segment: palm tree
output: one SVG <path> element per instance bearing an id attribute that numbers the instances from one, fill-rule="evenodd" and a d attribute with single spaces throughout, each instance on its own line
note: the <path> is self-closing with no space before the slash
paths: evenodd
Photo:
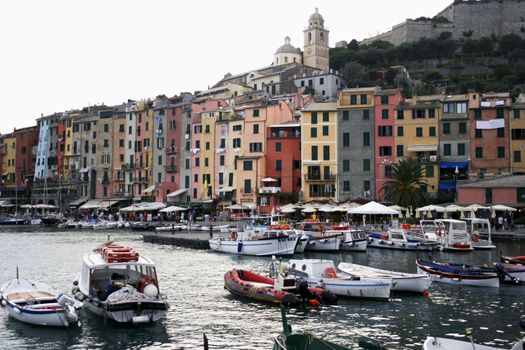
<path id="1" fill-rule="evenodd" d="M 381 189 L 385 192 L 385 200 L 393 203 L 402 207 L 410 208 L 408 207 L 417 208 L 426 205 L 427 199 L 426 193 L 421 190 L 421 186 L 428 186 L 428 183 L 423 179 L 424 175 L 421 165 L 415 160 L 410 158 L 411 159 L 401 160 L 397 163 L 392 165 L 392 171 L 389 182 L 388 180 Z"/>

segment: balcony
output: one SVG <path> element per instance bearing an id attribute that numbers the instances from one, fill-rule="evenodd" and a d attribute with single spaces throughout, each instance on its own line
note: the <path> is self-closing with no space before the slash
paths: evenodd
<path id="1" fill-rule="evenodd" d="M 132 194 L 130 192 L 122 191 L 116 191 L 118 192 L 113 192 L 114 196 L 119 197 L 132 197 Z"/>
<path id="2" fill-rule="evenodd" d="M 167 148 L 166 151 L 167 154 L 174 154 L 178 153 L 178 151 L 177 147 L 173 146 L 171 146 Z"/>
<path id="3" fill-rule="evenodd" d="M 334 174 L 325 174 L 322 176 L 318 173 L 312 173 L 310 174 L 306 174 L 306 180 L 309 181 L 335 181 L 336 179 L 336 175 Z"/>
<path id="4" fill-rule="evenodd" d="M 265 194 L 280 193 L 281 191 L 281 187 L 260 187 L 259 189 L 259 193 L 261 194 Z"/>
<path id="5" fill-rule="evenodd" d="M 106 185 L 110 183 L 110 181 L 109 177 L 105 177 L 101 179 L 101 183 Z"/>
<path id="6" fill-rule="evenodd" d="M 122 170 L 134 170 L 135 168 L 135 164 L 133 163 L 126 163 L 121 165 Z"/>
<path id="7" fill-rule="evenodd" d="M 270 138 L 299 138 L 301 137 L 301 133 L 299 131 L 295 132 L 291 131 L 279 131 L 275 132 L 272 132 L 270 136 Z"/>
<path id="8" fill-rule="evenodd" d="M 174 165 L 166 165 L 165 167 L 165 171 L 168 173 L 172 173 L 177 172 L 176 166 Z"/>
<path id="9" fill-rule="evenodd" d="M 123 177 L 117 177 L 113 180 L 117 182 L 124 182 L 125 180 L 125 178 Z"/>
<path id="10" fill-rule="evenodd" d="M 138 178 L 137 180 L 136 178 L 134 182 L 137 183 L 142 183 L 147 184 L 149 182 L 147 178 Z"/>
<path id="11" fill-rule="evenodd" d="M 417 162 L 423 165 L 430 165 L 438 163 L 439 157 L 435 155 L 430 155 L 432 156 L 424 157 L 418 157 L 416 158 Z"/>

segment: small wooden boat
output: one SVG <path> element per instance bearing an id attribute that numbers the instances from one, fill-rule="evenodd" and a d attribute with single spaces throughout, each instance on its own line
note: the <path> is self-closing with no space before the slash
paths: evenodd
<path id="1" fill-rule="evenodd" d="M 435 282 L 460 285 L 484 287 L 499 287 L 499 278 L 497 273 L 493 271 L 488 272 L 481 269 L 466 265 L 433 261 L 429 261 L 418 259 L 416 261 L 418 272 L 426 274 Z"/>
<path id="2" fill-rule="evenodd" d="M 231 294 L 260 301 L 272 303 L 278 303 L 290 306 L 294 306 L 299 304 L 304 301 L 314 300 L 318 303 L 334 303 L 337 299 L 332 293 L 321 288 L 308 287 L 306 282 L 298 280 L 292 276 L 285 276 L 281 273 L 278 273 L 275 278 L 266 277 L 251 271 L 239 269 L 232 269 L 224 274 L 225 287 Z"/>
<path id="3" fill-rule="evenodd" d="M 397 291 L 423 293 L 427 292 L 431 284 L 431 278 L 425 274 L 415 274 L 384 270 L 362 265 L 342 262 L 338 266 L 338 268 L 345 273 L 363 278 L 370 278 L 391 279 L 392 283 L 392 290 Z"/>
<path id="4" fill-rule="evenodd" d="M 323 339 L 319 338 L 308 332 L 292 332 L 292 327 L 288 324 L 284 307 L 281 306 L 281 310 L 283 329 L 282 333 L 274 338 L 274 350 L 350 350 L 351 348 L 339 345 Z"/>
<path id="5" fill-rule="evenodd" d="M 503 262 L 501 263 L 494 263 L 493 266 L 494 271 L 497 273 L 502 283 L 521 284 L 525 283 L 525 266 L 520 264 L 505 263 Z"/>
<path id="6" fill-rule="evenodd" d="M 292 259 L 286 266 L 292 269 L 287 272 L 291 274 L 298 273 L 302 273 L 307 275 L 307 280 L 309 285 L 323 288 L 333 293 L 338 296 L 351 297 L 380 299 L 387 300 L 390 298 L 391 284 L 391 279 L 371 278 L 364 278 L 353 276 L 341 276 L 337 274 L 334 263 L 330 260 L 312 259 Z"/>
<path id="7" fill-rule="evenodd" d="M 78 312 L 83 304 L 67 296 L 45 284 L 24 279 L 18 278 L 12 280 L 4 285 L 0 290 L 0 298 L 2 305 L 6 307 L 9 316 L 15 319 L 29 324 L 45 326 L 68 326 L 78 324 Z"/>
<path id="8" fill-rule="evenodd" d="M 514 257 L 508 256 L 501 256 L 500 259 L 501 262 L 504 263 L 520 265 L 525 265 L 525 256 L 512 256 Z"/>

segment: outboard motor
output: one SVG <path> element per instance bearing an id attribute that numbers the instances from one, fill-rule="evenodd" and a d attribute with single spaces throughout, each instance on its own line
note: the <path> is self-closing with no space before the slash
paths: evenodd
<path id="1" fill-rule="evenodd" d="M 519 324 L 521 329 L 525 331 L 525 315 L 523 315 L 520 317 Z"/>

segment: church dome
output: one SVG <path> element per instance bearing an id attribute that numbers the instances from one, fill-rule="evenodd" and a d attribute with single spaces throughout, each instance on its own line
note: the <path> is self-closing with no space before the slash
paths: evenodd
<path id="1" fill-rule="evenodd" d="M 287 37 L 285 37 L 285 43 L 277 49 L 276 54 L 283 53 L 290 53 L 297 54 L 299 50 L 290 44 L 290 39 L 287 35 Z"/>
<path id="2" fill-rule="evenodd" d="M 324 24 L 324 20 L 321 14 L 319 14 L 318 9 L 319 8 L 315 8 L 315 13 L 310 16 L 309 20 L 309 24 L 310 26 L 317 25 L 323 26 Z"/>

